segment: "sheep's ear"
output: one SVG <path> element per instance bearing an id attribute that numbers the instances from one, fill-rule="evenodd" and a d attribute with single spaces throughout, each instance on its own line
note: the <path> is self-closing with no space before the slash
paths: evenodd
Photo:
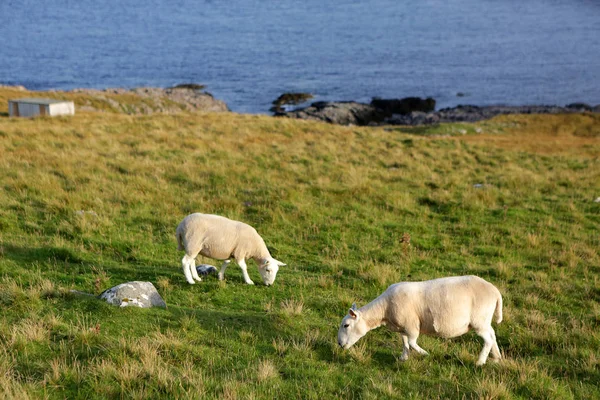
<path id="1" fill-rule="evenodd" d="M 356 303 L 353 303 L 351 307 L 352 310 L 357 310 L 357 308 Z"/>
<path id="2" fill-rule="evenodd" d="M 273 259 L 278 266 L 286 266 L 286 264 L 275 259 Z"/>
<path id="3" fill-rule="evenodd" d="M 354 307 L 349 310 L 349 314 L 353 319 L 358 320 L 360 315 L 360 313 L 359 311 L 355 309 L 355 305 L 352 306 Z"/>

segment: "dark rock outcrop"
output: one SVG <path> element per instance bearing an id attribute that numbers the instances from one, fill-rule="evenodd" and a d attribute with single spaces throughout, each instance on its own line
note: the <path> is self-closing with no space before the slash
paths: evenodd
<path id="1" fill-rule="evenodd" d="M 498 115 L 509 114 L 551 114 L 593 112 L 600 112 L 600 105 L 593 107 L 584 103 L 573 103 L 563 107 L 551 105 L 505 106 L 482 106 L 464 105 L 432 111 L 436 104 L 434 99 L 405 98 L 407 99 L 389 100 L 375 99 L 369 104 L 350 102 L 323 102 L 313 103 L 308 107 L 278 114 L 278 115 L 294 118 L 325 121 L 331 123 L 345 125 L 420 125 L 456 122 L 475 122 L 492 118 Z"/>
<path id="2" fill-rule="evenodd" d="M 278 113 L 285 112 L 284 106 L 289 105 L 297 105 L 306 102 L 314 97 L 311 93 L 295 92 L 288 92 L 281 95 L 275 100 L 272 102 L 273 106 L 270 110 L 271 112 Z"/>
<path id="3" fill-rule="evenodd" d="M 201 90 L 205 89 L 206 86 L 204 85 L 193 83 L 183 83 L 172 87 L 169 89 L 184 89 Z"/>
<path id="4" fill-rule="evenodd" d="M 315 102 L 308 107 L 298 110 L 291 111 L 280 114 L 289 117 L 310 120 L 315 120 L 324 121 L 335 124 L 346 125 L 366 125 L 383 122 L 385 114 L 380 110 L 370 105 L 354 102 Z"/>
<path id="5" fill-rule="evenodd" d="M 588 112 L 593 110 L 593 107 L 588 104 L 584 103 L 573 103 L 566 105 L 566 108 L 571 109 L 572 109 L 583 112 L 585 111 L 589 111 Z"/>
<path id="6" fill-rule="evenodd" d="M 376 108 L 384 112 L 388 116 L 395 114 L 407 115 L 413 112 L 430 112 L 435 110 L 436 101 L 430 97 L 424 99 L 417 97 L 406 97 L 408 98 L 396 99 L 384 99 L 374 98 L 370 104 Z"/>
<path id="7" fill-rule="evenodd" d="M 423 113 L 411 113 L 405 116 L 399 115 L 395 115 L 385 120 L 385 122 L 394 125 L 418 125 L 434 123 L 453 122 L 475 122 L 492 118 L 498 115 L 513 114 L 552 114 L 581 112 L 579 109 L 554 106 L 486 106 L 459 105 L 458 107 L 446 108 L 423 115 Z"/>

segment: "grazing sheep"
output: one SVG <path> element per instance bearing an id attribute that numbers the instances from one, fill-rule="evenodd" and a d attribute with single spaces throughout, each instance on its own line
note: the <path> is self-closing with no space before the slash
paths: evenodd
<path id="1" fill-rule="evenodd" d="M 185 250 L 186 253 L 182 260 L 183 271 L 189 284 L 195 284 L 194 280 L 201 281 L 195 266 L 195 259 L 198 254 L 218 260 L 224 260 L 219 276 L 219 280 L 223 280 L 225 271 L 232 257 L 242 270 L 245 282 L 249 284 L 254 284 L 247 272 L 246 260 L 252 258 L 258 263 L 259 272 L 264 282 L 268 286 L 274 283 L 279 267 L 285 264 L 272 258 L 263 240 L 254 228 L 244 223 L 232 220 L 216 215 L 193 213 L 184 218 L 177 228 L 176 233 L 178 244 L 178 250 Z"/>
<path id="2" fill-rule="evenodd" d="M 416 343 L 420 333 L 434 335 L 445 338 L 451 338 L 460 336 L 472 329 L 485 341 L 476 365 L 484 365 L 490 352 L 495 360 L 499 360 L 501 356 L 491 324 L 494 315 L 496 323 L 502 322 L 502 298 L 498 289 L 490 283 L 476 276 L 460 276 L 443 278 L 420 282 L 402 282 L 391 285 L 385 292 L 368 304 L 358 309 L 354 303 L 348 315 L 344 317 L 338 332 L 338 344 L 345 349 L 349 348 L 369 331 L 385 324 L 390 330 L 402 333 L 403 352 L 400 360 L 407 360 L 411 348 L 421 354 L 429 354 Z"/>

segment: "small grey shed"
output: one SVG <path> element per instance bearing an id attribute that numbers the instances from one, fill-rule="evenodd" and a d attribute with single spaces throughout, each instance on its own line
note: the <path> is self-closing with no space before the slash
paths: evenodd
<path id="1" fill-rule="evenodd" d="M 53 99 L 37 98 L 23 98 L 23 99 L 8 100 L 9 116 L 14 117 L 54 116 L 63 115 L 74 115 L 75 111 L 75 107 L 73 102 Z"/>

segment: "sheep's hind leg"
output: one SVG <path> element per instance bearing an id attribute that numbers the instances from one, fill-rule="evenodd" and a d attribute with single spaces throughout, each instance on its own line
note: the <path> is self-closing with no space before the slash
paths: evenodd
<path id="1" fill-rule="evenodd" d="M 192 275 L 191 268 L 193 268 L 195 263 L 193 258 L 189 256 L 186 254 L 182 259 L 182 266 L 185 277 L 189 284 L 195 284 L 195 282 Z"/>
<path id="2" fill-rule="evenodd" d="M 218 279 L 220 280 L 224 280 L 224 274 L 230 262 L 230 260 L 225 260 L 222 265 L 221 268 L 221 269 L 218 275 Z"/>
<path id="3" fill-rule="evenodd" d="M 250 278 L 247 271 L 247 266 L 244 259 L 241 260 L 236 260 L 242 271 L 244 279 L 246 284 L 253 285 L 254 285 L 254 283 Z"/>
<path id="4" fill-rule="evenodd" d="M 405 361 L 407 360 L 409 356 L 410 348 L 408 340 L 408 336 L 404 335 L 402 335 L 403 346 L 403 350 L 400 360 Z"/>
<path id="5" fill-rule="evenodd" d="M 490 332 L 493 342 L 491 350 L 491 354 L 493 361 L 497 362 L 498 361 L 502 358 L 501 353 L 498 346 L 495 333 L 492 327 Z"/>
<path id="6" fill-rule="evenodd" d="M 484 330 L 480 331 L 475 332 L 484 340 L 484 345 L 482 350 L 476 363 L 479 366 L 484 365 L 487 359 L 491 349 L 493 348 L 495 342 L 493 334 L 491 334 L 489 330 Z"/>

